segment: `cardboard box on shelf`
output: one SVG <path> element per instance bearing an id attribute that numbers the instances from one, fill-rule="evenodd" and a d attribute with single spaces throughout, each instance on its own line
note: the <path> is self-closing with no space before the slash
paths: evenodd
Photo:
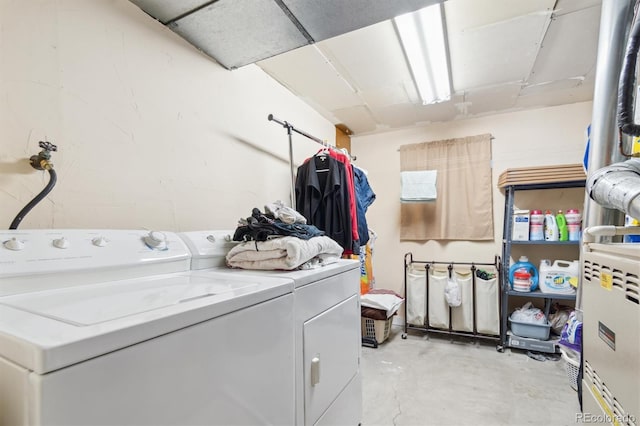
<path id="1" fill-rule="evenodd" d="M 513 216 L 512 237 L 512 241 L 529 241 L 530 217 L 530 210 L 514 210 Z"/>

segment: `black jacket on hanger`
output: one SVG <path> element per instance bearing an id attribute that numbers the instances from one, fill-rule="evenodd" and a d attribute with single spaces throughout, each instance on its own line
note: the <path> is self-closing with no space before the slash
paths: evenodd
<path id="1" fill-rule="evenodd" d="M 322 230 L 346 250 L 352 251 L 353 244 L 348 187 L 345 165 L 327 155 L 316 155 L 299 167 L 295 185 L 297 210 L 307 219 L 308 223 Z"/>

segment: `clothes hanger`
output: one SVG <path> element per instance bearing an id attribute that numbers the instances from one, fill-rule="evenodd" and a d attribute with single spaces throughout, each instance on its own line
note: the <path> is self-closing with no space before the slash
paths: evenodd
<path id="1" fill-rule="evenodd" d="M 329 148 L 325 140 L 322 142 L 323 148 L 314 156 L 321 161 L 316 161 L 316 172 L 328 172 L 329 170 L 326 161 L 329 156 Z M 320 168 L 317 167 L 320 166 Z"/>
<path id="2" fill-rule="evenodd" d="M 327 142 L 323 140 L 322 145 L 323 147 L 320 149 L 316 155 L 317 156 L 325 156 L 329 155 L 329 149 L 330 149 Z"/>

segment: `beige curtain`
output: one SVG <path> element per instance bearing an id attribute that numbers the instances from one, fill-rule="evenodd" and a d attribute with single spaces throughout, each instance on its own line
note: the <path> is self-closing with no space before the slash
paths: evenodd
<path id="1" fill-rule="evenodd" d="M 401 240 L 494 240 L 492 202 L 491 161 L 491 134 L 482 135 L 400 146 L 401 171 L 437 170 L 437 199 L 431 202 L 409 203 L 401 203 Z"/>

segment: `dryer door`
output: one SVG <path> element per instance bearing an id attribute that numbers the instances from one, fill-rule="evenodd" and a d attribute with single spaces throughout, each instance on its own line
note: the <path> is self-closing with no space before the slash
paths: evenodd
<path id="1" fill-rule="evenodd" d="M 359 370 L 359 359 L 361 339 L 360 332 L 360 313 L 358 295 L 354 295 L 329 309 L 314 317 L 304 323 L 303 337 L 304 345 L 304 373 L 305 425 L 313 425 L 340 394 Z"/>

